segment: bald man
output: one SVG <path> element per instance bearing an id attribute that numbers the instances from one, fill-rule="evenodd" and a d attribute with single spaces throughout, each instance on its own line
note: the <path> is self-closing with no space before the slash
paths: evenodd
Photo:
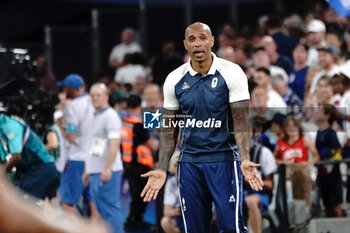
<path id="1" fill-rule="evenodd" d="M 90 88 L 91 102 L 95 110 L 89 131 L 89 135 L 90 149 L 89 154 L 85 162 L 85 170 L 83 176 L 83 181 L 86 186 L 89 184 L 90 192 L 92 199 L 96 206 L 103 220 L 110 225 L 114 233 L 123 232 L 122 215 L 120 207 L 120 192 L 122 172 L 123 169 L 120 151 L 120 141 L 121 121 L 118 115 L 108 104 L 109 92 L 104 83 L 96 83 Z"/>
<path id="2" fill-rule="evenodd" d="M 163 125 L 161 131 L 159 159 L 159 168 L 141 176 L 150 178 L 141 194 L 146 202 L 157 197 L 159 190 L 164 184 L 170 158 L 174 151 L 179 130 L 181 127 L 181 153 L 178 166 L 178 180 L 180 188 L 180 201 L 184 222 L 185 232 L 207 233 L 210 228 L 212 203 L 215 203 L 219 232 L 246 232 L 242 215 L 242 180 L 243 174 L 254 190 L 262 190 L 263 183 L 255 168 L 261 165 L 249 161 L 250 140 L 248 118 L 249 96 L 247 79 L 241 68 L 236 64 L 217 57 L 211 51 L 214 44 L 214 38 L 208 25 L 199 22 L 189 25 L 185 32 L 184 46 L 190 57 L 189 61 L 169 74 L 164 84 L 163 122 L 174 122 L 170 125 Z M 177 111 L 188 117 L 179 119 L 175 118 Z"/>

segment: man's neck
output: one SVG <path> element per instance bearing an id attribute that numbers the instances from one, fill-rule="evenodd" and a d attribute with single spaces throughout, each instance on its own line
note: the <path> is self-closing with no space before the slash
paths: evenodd
<path id="1" fill-rule="evenodd" d="M 196 62 L 195 63 L 192 59 L 191 61 L 191 65 L 194 71 L 198 72 L 203 76 L 205 76 L 208 72 L 211 66 L 213 61 L 213 57 L 211 56 L 210 55 L 210 59 L 204 60 L 206 61 L 200 63 Z"/>
<path id="2" fill-rule="evenodd" d="M 104 110 L 104 109 L 108 107 L 108 103 L 99 107 L 95 107 L 95 114 L 97 114 Z"/>

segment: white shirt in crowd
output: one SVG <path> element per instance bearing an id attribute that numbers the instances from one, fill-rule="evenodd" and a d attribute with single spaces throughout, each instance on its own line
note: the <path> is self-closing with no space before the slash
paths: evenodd
<path id="1" fill-rule="evenodd" d="M 281 95 L 277 93 L 274 89 L 270 88 L 267 92 L 268 97 L 267 106 L 269 108 L 273 108 L 274 112 L 280 112 L 284 114 L 288 113 L 287 112 L 287 106 L 284 100 L 281 96 Z"/>
<path id="2" fill-rule="evenodd" d="M 147 69 L 143 66 L 138 64 L 136 65 L 132 64 L 128 64 L 128 65 L 121 67 L 116 71 L 115 77 L 115 81 L 121 84 L 125 84 L 127 83 L 134 84 L 137 78 L 142 77 L 142 78 L 146 78 L 147 74 Z"/>
<path id="3" fill-rule="evenodd" d="M 177 180 L 175 176 L 170 176 L 167 180 L 165 185 L 164 196 L 163 204 L 166 205 L 176 206 L 179 202 L 179 196 Z"/>
<path id="4" fill-rule="evenodd" d="M 116 112 L 112 108 L 108 106 L 107 108 L 94 115 L 90 126 L 89 127 L 88 138 L 89 136 L 89 152 L 86 157 L 85 164 L 86 170 L 88 174 L 101 173 L 104 169 L 108 158 L 110 141 L 108 140 L 115 139 L 120 140 L 121 124 L 122 124 L 120 118 Z M 112 172 L 124 170 L 123 169 L 120 150 L 118 145 L 117 155 L 112 166 Z"/>
<path id="5" fill-rule="evenodd" d="M 90 96 L 88 94 L 84 94 L 78 97 L 77 97 L 70 102 L 67 106 L 65 113 L 65 121 L 67 126 L 67 130 L 73 126 L 78 130 L 74 133 L 78 136 L 77 137 L 74 143 L 70 143 L 68 147 L 68 156 L 69 160 L 80 161 L 84 161 L 89 152 L 90 146 L 88 136 L 87 136 L 90 130 L 92 117 L 94 110 L 94 108 L 91 102 Z"/>
<path id="6" fill-rule="evenodd" d="M 261 177 L 262 174 L 260 173 L 262 172 L 265 176 L 275 173 L 277 171 L 277 167 L 275 159 L 271 151 L 267 147 L 263 146 L 261 148 L 260 154 L 260 161 L 259 161 L 261 164 L 261 172 L 257 169 L 257 171 L 260 177 Z"/>
<path id="7" fill-rule="evenodd" d="M 126 54 L 131 53 L 142 52 L 142 49 L 140 45 L 135 42 L 134 42 L 128 45 L 121 43 L 115 46 L 112 50 L 110 55 L 110 59 L 115 59 L 120 63 L 122 63 Z"/>

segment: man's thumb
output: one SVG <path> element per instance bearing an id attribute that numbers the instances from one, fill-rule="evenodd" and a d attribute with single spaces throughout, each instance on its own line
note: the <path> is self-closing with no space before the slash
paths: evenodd
<path id="1" fill-rule="evenodd" d="M 144 174 L 141 174 L 141 177 L 146 178 L 144 177 L 149 177 L 151 175 L 151 171 Z"/>

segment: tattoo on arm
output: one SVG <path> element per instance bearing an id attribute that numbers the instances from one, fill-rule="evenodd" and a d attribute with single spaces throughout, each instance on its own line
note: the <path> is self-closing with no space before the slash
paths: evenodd
<path id="1" fill-rule="evenodd" d="M 168 169 L 170 159 L 175 149 L 176 144 L 179 131 L 179 129 L 174 127 L 171 123 L 171 127 L 167 128 L 162 127 L 161 130 L 160 140 L 159 159 L 159 168 L 163 170 L 163 171 L 167 171 Z M 176 111 L 173 111 L 164 109 L 163 114 L 163 119 L 167 122 L 176 120 Z"/>
<path id="2" fill-rule="evenodd" d="M 248 117 L 249 117 L 249 100 L 245 100 L 243 101 L 235 102 L 230 104 L 233 121 L 234 133 L 236 142 L 239 152 L 242 161 L 246 159 L 250 159 L 249 153 L 251 146 L 250 129 Z"/>

